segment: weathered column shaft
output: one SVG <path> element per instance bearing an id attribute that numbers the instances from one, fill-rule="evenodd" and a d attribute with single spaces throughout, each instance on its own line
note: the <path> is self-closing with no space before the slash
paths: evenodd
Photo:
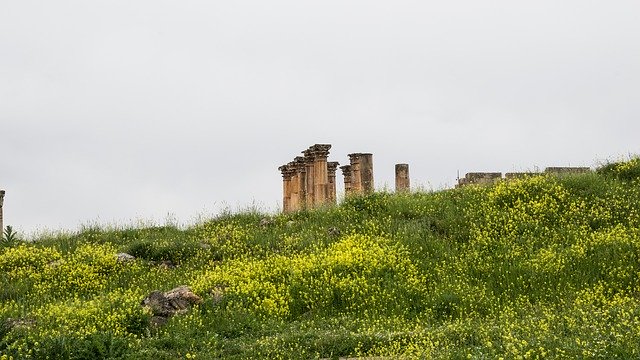
<path id="1" fill-rule="evenodd" d="M 0 190 L 0 239 L 2 239 L 4 235 L 3 215 L 3 198 L 4 200 L 5 191 L 4 190 Z"/>
<path id="2" fill-rule="evenodd" d="M 296 164 L 297 182 L 296 186 L 298 190 L 298 198 L 296 210 L 299 210 L 305 207 L 306 203 L 307 194 L 306 181 L 306 169 L 304 159 L 303 157 L 296 157 L 295 160 Z"/>
<path id="3" fill-rule="evenodd" d="M 355 193 L 366 193 L 373 192 L 374 188 L 373 171 L 373 165 L 372 154 L 368 153 L 355 153 L 347 155 L 350 157 L 352 176 L 351 181 L 351 187 Z"/>
<path id="4" fill-rule="evenodd" d="M 363 192 L 368 193 L 373 192 L 374 190 L 373 164 L 372 154 L 362 154 L 361 158 L 360 167 L 361 179 L 362 185 L 361 185 Z"/>
<path id="5" fill-rule="evenodd" d="M 408 164 L 395 164 L 395 184 L 396 192 L 410 191 L 409 165 Z"/>
<path id="6" fill-rule="evenodd" d="M 327 194 L 328 198 L 328 202 L 335 204 L 336 202 L 336 171 L 339 164 L 338 162 L 327 162 L 328 181 Z"/>
<path id="7" fill-rule="evenodd" d="M 351 165 L 347 165 L 340 167 L 341 170 L 343 175 L 345 190 L 345 196 L 350 194 L 352 192 L 352 188 L 351 184 L 352 180 L 352 172 Z"/>
<path id="8" fill-rule="evenodd" d="M 362 184 L 360 160 L 360 154 L 356 153 L 357 154 L 349 154 L 351 169 L 351 189 L 353 193 L 362 193 Z"/>
<path id="9" fill-rule="evenodd" d="M 314 206 L 315 198 L 314 194 L 315 190 L 315 181 L 314 170 L 315 172 L 314 163 L 314 155 L 310 149 L 303 151 L 304 155 L 305 169 L 305 190 L 306 188 L 305 197 L 305 205 L 307 208 L 311 208 Z"/>
<path id="10" fill-rule="evenodd" d="M 300 196 L 299 181 L 299 173 L 296 171 L 294 171 L 291 177 L 290 184 L 290 195 L 288 211 L 295 211 L 299 209 L 299 200 Z"/>
<path id="11" fill-rule="evenodd" d="M 287 213 L 291 211 L 292 184 L 291 185 L 292 172 L 288 165 L 284 165 L 278 168 L 281 172 L 283 177 L 283 212 Z"/>
<path id="12" fill-rule="evenodd" d="M 316 144 L 310 148 L 312 150 L 314 159 L 314 205 L 320 205 L 325 204 L 328 200 L 328 193 L 327 191 L 329 183 L 327 159 L 331 145 L 327 144 Z"/>

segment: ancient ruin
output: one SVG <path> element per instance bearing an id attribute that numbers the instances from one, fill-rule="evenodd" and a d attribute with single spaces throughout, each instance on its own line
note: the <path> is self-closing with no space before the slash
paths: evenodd
<path id="1" fill-rule="evenodd" d="M 296 211 L 305 208 L 311 208 L 323 205 L 329 203 L 335 203 L 336 199 L 336 189 L 335 174 L 339 163 L 327 161 L 331 145 L 327 144 L 315 144 L 302 152 L 304 156 L 293 158 L 295 160 L 279 167 L 283 177 L 283 211 L 286 212 Z"/>
<path id="2" fill-rule="evenodd" d="M 348 195 L 352 193 L 351 182 L 351 165 L 347 165 L 340 167 L 341 170 L 343 175 L 344 181 L 345 191 L 345 195 Z"/>
<path id="3" fill-rule="evenodd" d="M 5 195 L 5 191 L 4 190 L 0 190 L 0 239 L 2 239 L 4 233 L 3 216 L 3 200 Z"/>
<path id="4" fill-rule="evenodd" d="M 348 155 L 350 162 L 350 173 L 349 177 L 350 185 L 350 193 L 360 194 L 373 192 L 374 188 L 373 171 L 373 165 L 372 154 L 368 153 L 353 153 Z"/>
<path id="5" fill-rule="evenodd" d="M 396 192 L 400 192 L 409 191 L 410 189 L 409 168 L 409 164 L 395 164 L 395 186 Z"/>
<path id="6" fill-rule="evenodd" d="M 586 173 L 590 171 L 590 167 L 547 167 L 544 172 L 546 173 L 553 174 L 575 174 Z"/>
<path id="7" fill-rule="evenodd" d="M 336 172 L 340 162 L 327 162 L 328 180 L 328 192 L 327 196 L 329 203 L 335 203 L 337 199 L 336 192 Z"/>
<path id="8" fill-rule="evenodd" d="M 577 174 L 590 172 L 592 170 L 588 167 L 547 167 L 543 173 L 535 172 L 513 172 L 507 173 L 502 178 L 502 173 L 494 172 L 477 172 L 467 173 L 464 178 L 459 178 L 456 187 L 457 188 L 468 185 L 475 184 L 486 185 L 493 184 L 503 179 L 506 180 L 510 180 L 524 178 L 532 176 L 545 174 L 550 175 Z"/>
<path id="9" fill-rule="evenodd" d="M 316 144 L 301 152 L 304 156 L 295 157 L 293 161 L 279 167 L 278 169 L 281 173 L 283 178 L 283 212 L 291 212 L 306 208 L 312 208 L 328 204 L 335 204 L 337 199 L 336 184 L 336 173 L 339 166 L 338 162 L 327 162 L 331 144 Z M 353 153 L 348 155 L 351 163 L 340 168 L 344 177 L 345 195 L 369 193 L 374 189 L 372 153 Z M 406 179 L 402 186 L 409 187 L 408 172 L 408 165 L 404 164 L 406 168 L 405 175 Z"/>

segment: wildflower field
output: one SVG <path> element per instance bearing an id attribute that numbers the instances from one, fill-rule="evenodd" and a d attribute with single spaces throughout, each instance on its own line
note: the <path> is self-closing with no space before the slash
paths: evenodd
<path id="1" fill-rule="evenodd" d="M 23 241 L 3 241 L 0 246 L 0 359 L 301 359 L 375 356 L 393 358 L 458 359 L 640 358 L 640 159 L 605 165 L 593 173 L 560 177 L 534 176 L 486 187 L 470 186 L 453 190 L 399 194 L 379 193 L 345 199 L 339 206 L 272 216 L 251 211 L 225 215 L 182 229 L 171 226 L 114 229 L 86 228 L 81 231 Z M 152 290 L 166 291 L 181 285 L 187 285 L 204 301 L 160 326 L 151 324 L 151 313 L 139 303 Z M 116 254 L 123 251 L 136 257 L 134 261 L 117 261 Z"/>

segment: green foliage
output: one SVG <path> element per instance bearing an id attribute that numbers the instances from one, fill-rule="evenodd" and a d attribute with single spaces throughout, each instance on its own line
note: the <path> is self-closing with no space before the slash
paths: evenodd
<path id="1" fill-rule="evenodd" d="M 602 166 L 597 169 L 597 173 L 605 176 L 614 178 L 625 181 L 631 181 L 635 180 L 640 179 L 640 157 L 636 156 L 627 161 L 610 162 Z"/>
<path id="2" fill-rule="evenodd" d="M 12 226 L 8 225 L 4 229 L 0 229 L 0 243 L 1 243 L 3 239 L 5 242 L 9 244 L 13 243 L 18 240 L 18 234 L 13 230 Z"/>
<path id="3" fill-rule="evenodd" d="M 593 173 L 561 177 L 539 176 L 498 183 L 492 187 L 471 186 L 454 190 L 392 194 L 385 192 L 349 197 L 341 205 L 272 216 L 253 210 L 235 214 L 228 212 L 184 230 L 173 226 L 115 229 L 88 226 L 78 232 L 43 236 L 30 243 L 16 241 L 0 246 L 0 359 L 161 359 L 194 358 L 207 359 L 383 357 L 398 358 L 638 358 L 640 351 L 640 200 L 639 159 L 635 159 L 605 165 Z M 168 290 L 179 285 L 188 285 L 203 299 L 203 303 L 157 327 L 150 324 L 151 314 L 139 304 L 151 290 Z M 119 263 L 115 257 L 119 251 L 137 256 L 135 261 Z M 176 268 L 160 265 L 168 259 Z"/>

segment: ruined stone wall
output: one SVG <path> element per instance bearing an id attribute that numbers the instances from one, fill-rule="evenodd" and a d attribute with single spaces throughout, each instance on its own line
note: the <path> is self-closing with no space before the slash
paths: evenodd
<path id="1" fill-rule="evenodd" d="M 472 172 L 466 174 L 464 178 L 459 178 L 456 187 L 460 187 L 473 184 L 485 185 L 492 184 L 503 179 L 502 174 L 493 172 Z M 547 167 L 544 172 L 546 174 L 553 175 L 574 174 L 585 173 L 591 171 L 589 167 Z M 543 173 L 531 172 L 511 172 L 504 175 L 504 180 L 510 180 L 524 178 L 543 174 Z"/>

